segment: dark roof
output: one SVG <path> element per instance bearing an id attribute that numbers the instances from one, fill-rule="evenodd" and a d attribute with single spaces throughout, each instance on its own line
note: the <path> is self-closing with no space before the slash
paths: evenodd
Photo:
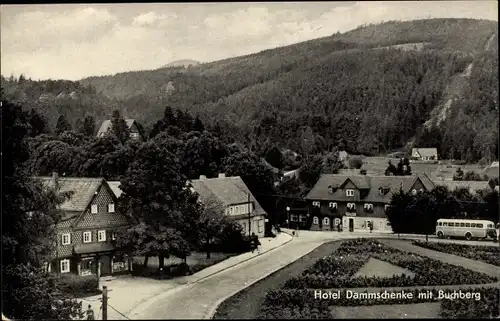
<path id="1" fill-rule="evenodd" d="M 409 192 L 414 183 L 419 179 L 427 190 L 432 190 L 435 185 L 425 174 L 416 176 L 375 176 L 353 175 L 322 174 L 320 178 L 313 188 L 306 197 L 307 200 L 327 200 L 348 201 L 353 199 L 345 195 L 345 192 L 341 189 L 336 189 L 330 194 L 328 190 L 328 186 L 339 188 L 349 180 L 359 188 L 367 187 L 368 193 L 363 199 L 363 201 L 389 203 L 392 195 L 392 194 L 402 188 L 405 192 Z M 388 193 L 382 195 L 379 191 L 380 187 L 389 189 Z"/>
<path id="2" fill-rule="evenodd" d="M 70 197 L 65 200 L 59 207 L 62 210 L 68 212 L 80 212 L 84 211 L 99 188 L 103 184 L 104 178 L 74 178 L 60 177 L 57 179 L 58 185 L 58 193 L 69 193 Z M 52 177 L 35 177 L 38 179 L 47 187 L 54 188 Z"/>
<path id="3" fill-rule="evenodd" d="M 225 206 L 236 204 L 240 204 L 248 202 L 248 195 L 250 195 L 250 199 L 254 204 L 254 215 L 262 215 L 266 214 L 263 209 L 257 201 L 239 175 L 234 177 L 207 178 L 188 181 L 191 183 L 192 187 L 199 195 L 200 201 L 205 202 L 211 199 L 215 199 Z"/>
<path id="4" fill-rule="evenodd" d="M 102 124 L 97 133 L 97 136 L 100 136 L 102 132 L 103 133 L 107 133 L 111 126 L 112 125 L 111 120 L 104 120 Z M 130 128 L 134 125 L 135 119 L 127 119 L 125 120 L 129 129 Z"/>
<path id="5" fill-rule="evenodd" d="M 95 243 L 88 243 L 78 244 L 74 246 L 73 250 L 75 254 L 87 254 L 103 252 L 107 252 L 115 250 L 116 247 L 113 244 L 105 242 L 97 242 Z"/>

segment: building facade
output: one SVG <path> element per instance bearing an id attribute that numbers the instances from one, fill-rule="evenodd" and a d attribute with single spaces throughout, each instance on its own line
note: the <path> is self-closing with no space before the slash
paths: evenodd
<path id="1" fill-rule="evenodd" d="M 265 233 L 265 225 L 266 213 L 257 201 L 239 175 L 235 177 L 226 177 L 225 174 L 219 174 L 219 178 L 207 178 L 202 175 L 196 180 L 192 180 L 188 182 L 194 192 L 198 193 L 199 199 L 202 203 L 217 202 L 221 207 L 225 214 L 239 223 L 247 236 L 253 233 L 260 237 L 264 237 Z"/>
<path id="2" fill-rule="evenodd" d="M 432 190 L 435 184 L 425 175 L 413 176 L 376 176 L 323 174 L 313 188 L 306 197 L 312 219 L 311 230 L 334 231 L 369 231 L 371 225 L 374 231 L 391 233 L 392 229 L 385 213 L 390 203 L 392 194 L 400 190 L 410 193 L 416 194 L 420 192 Z"/>
<path id="3" fill-rule="evenodd" d="M 132 119 L 125 119 L 126 123 L 130 131 L 130 139 L 139 140 L 145 140 L 145 134 L 142 129 L 140 125 L 136 120 Z M 97 137 L 103 137 L 108 134 L 112 127 L 112 124 L 110 120 L 105 120 L 102 124 L 97 133 Z"/>
<path id="4" fill-rule="evenodd" d="M 438 160 L 438 156 L 437 149 L 435 148 L 414 148 L 412 149 L 411 158 L 412 160 L 425 161 L 436 161 Z"/>
<path id="5" fill-rule="evenodd" d="M 52 177 L 38 177 L 46 187 L 55 189 L 57 193 L 66 195 L 66 200 L 58 207 L 63 213 L 63 218 L 56 227 L 57 234 L 56 249 L 52 260 L 47 266 L 49 271 L 60 273 L 71 273 L 81 276 L 96 274 L 103 276 L 119 273 L 127 273 L 131 268 L 132 258 L 127 252 L 116 247 L 116 235 L 130 224 L 124 215 L 117 212 L 115 206 L 117 198 L 103 178 L 60 178 L 54 172 Z"/>

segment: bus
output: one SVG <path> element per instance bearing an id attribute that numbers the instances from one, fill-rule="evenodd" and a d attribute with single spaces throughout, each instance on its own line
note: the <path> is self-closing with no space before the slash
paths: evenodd
<path id="1" fill-rule="evenodd" d="M 439 238 L 446 238 L 455 237 L 464 238 L 468 240 L 483 238 L 483 239 L 487 238 L 490 231 L 495 229 L 494 222 L 487 220 L 478 220 L 456 219 L 438 219 L 436 223 L 436 236 Z"/>

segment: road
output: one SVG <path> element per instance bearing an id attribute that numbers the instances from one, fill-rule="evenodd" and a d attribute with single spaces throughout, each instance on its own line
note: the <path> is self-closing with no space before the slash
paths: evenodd
<path id="1" fill-rule="evenodd" d="M 128 316 L 132 319 L 203 319 L 210 318 L 216 308 L 222 301 L 263 278 L 307 254 L 326 241 L 363 237 L 386 238 L 394 238 L 394 235 L 384 235 L 365 233 L 343 233 L 321 232 L 301 231 L 299 236 L 289 243 L 242 264 L 236 266 L 199 282 L 174 289 L 158 296 L 155 301 L 134 311 Z M 487 243 L 478 241 L 469 242 L 464 240 L 438 240 L 444 242 L 487 245 L 495 245 L 491 242 Z M 413 236 L 404 238 L 419 239 L 425 239 L 425 236 Z M 430 240 L 437 241 L 432 235 Z"/>

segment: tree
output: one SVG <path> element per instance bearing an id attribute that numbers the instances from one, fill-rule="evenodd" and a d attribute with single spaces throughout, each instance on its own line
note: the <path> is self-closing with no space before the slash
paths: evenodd
<path id="1" fill-rule="evenodd" d="M 79 130 L 80 133 L 86 136 L 87 136 L 91 137 L 95 135 L 95 122 L 94 117 L 93 117 L 89 115 L 84 118 L 81 128 Z"/>
<path id="2" fill-rule="evenodd" d="M 178 154 L 182 163 L 182 171 L 188 178 L 193 179 L 197 178 L 201 175 L 205 175 L 208 177 L 214 177 L 220 172 L 223 160 L 228 154 L 225 146 L 218 139 L 207 132 L 196 135 L 188 136 L 189 134 L 180 137 L 185 141 L 181 149 L 183 150 L 173 151 Z M 198 132 L 190 132 L 194 134 Z"/>
<path id="3" fill-rule="evenodd" d="M 130 137 L 130 129 L 127 124 L 127 123 L 123 117 L 121 117 L 120 113 L 118 110 L 114 110 L 112 114 L 111 125 L 110 129 L 111 131 L 118 139 L 122 144 L 125 144 Z"/>
<path id="4" fill-rule="evenodd" d="M 55 131 L 56 135 L 59 135 L 65 131 L 69 131 L 72 129 L 70 124 L 69 123 L 66 119 L 64 115 L 60 115 L 57 121 Z"/>
<path id="5" fill-rule="evenodd" d="M 47 122 L 45 118 L 34 110 L 35 109 L 30 109 L 28 116 L 28 120 L 30 127 L 29 132 L 29 136 L 34 137 L 44 133 L 48 133 L 48 127 Z"/>
<path id="6" fill-rule="evenodd" d="M 54 227 L 62 217 L 56 207 L 61 200 L 55 194 L 44 189 L 39 182 L 34 181 L 25 167 L 30 155 L 26 139 L 28 135 L 30 126 L 28 122 L 29 116 L 22 108 L 7 101 L 2 97 L 1 104 L 2 140 L 2 259 L 2 313 L 11 318 L 20 319 L 70 319 L 84 316 L 81 312 L 81 304 L 75 300 L 65 298 L 59 289 L 56 276 L 50 275 L 43 269 L 43 263 L 49 261 L 54 250 L 54 242 L 55 236 Z"/>
<path id="7" fill-rule="evenodd" d="M 192 130 L 194 131 L 203 132 L 205 130 L 205 126 L 204 125 L 201 121 L 199 117 L 200 116 L 196 116 L 196 117 L 193 123 Z"/>
<path id="8" fill-rule="evenodd" d="M 174 255 L 184 259 L 196 245 L 198 232 L 194 228 L 200 216 L 201 208 L 196 197 L 186 185 L 186 178 L 181 172 L 181 167 L 174 154 L 167 149 L 157 138 L 143 144 L 138 150 L 136 159 L 131 163 L 126 175 L 122 178 L 120 187 L 123 193 L 119 201 L 119 209 L 127 214 L 134 223 L 121 238 L 119 242 L 131 247 L 136 255 L 145 255 L 146 259 L 152 255 L 158 255 L 160 264 L 159 269 L 164 269 L 164 258 L 170 255 Z"/>
<path id="9" fill-rule="evenodd" d="M 223 205 L 214 198 L 209 198 L 203 201 L 203 210 L 197 222 L 197 229 L 199 234 L 198 238 L 201 244 L 205 249 L 207 259 L 210 259 L 211 243 L 216 242 L 225 228 L 228 224 L 229 220 L 225 214 Z"/>
<path id="10" fill-rule="evenodd" d="M 459 167 L 459 169 L 458 167 L 454 176 L 453 175 L 453 180 L 459 181 L 464 180 L 464 174 L 463 170 Z"/>
<path id="11" fill-rule="evenodd" d="M 271 165 L 276 168 L 281 169 L 283 168 L 283 156 L 279 149 L 276 145 L 274 145 L 266 151 L 265 160 Z"/>
<path id="12" fill-rule="evenodd" d="M 393 232 L 398 234 L 403 233 L 408 233 L 411 229 L 412 221 L 409 221 L 409 217 L 407 209 L 413 198 L 402 190 L 400 190 L 392 194 L 390 205 L 386 212 L 386 215 L 391 225 Z"/>
<path id="13" fill-rule="evenodd" d="M 337 174 L 340 169 L 344 168 L 344 163 L 339 159 L 339 155 L 337 151 L 335 152 L 331 152 L 326 155 L 325 155 L 323 163 L 323 173 L 330 174 Z"/>
<path id="14" fill-rule="evenodd" d="M 349 159 L 349 167 L 352 169 L 361 169 L 363 163 L 362 159 L 361 159 L 357 157 Z"/>
<path id="15" fill-rule="evenodd" d="M 301 182 L 305 185 L 307 189 L 311 189 L 316 183 L 320 177 L 323 170 L 323 159 L 321 155 L 315 155 L 307 159 L 306 159 L 302 165 L 299 170 L 299 178 Z"/>

